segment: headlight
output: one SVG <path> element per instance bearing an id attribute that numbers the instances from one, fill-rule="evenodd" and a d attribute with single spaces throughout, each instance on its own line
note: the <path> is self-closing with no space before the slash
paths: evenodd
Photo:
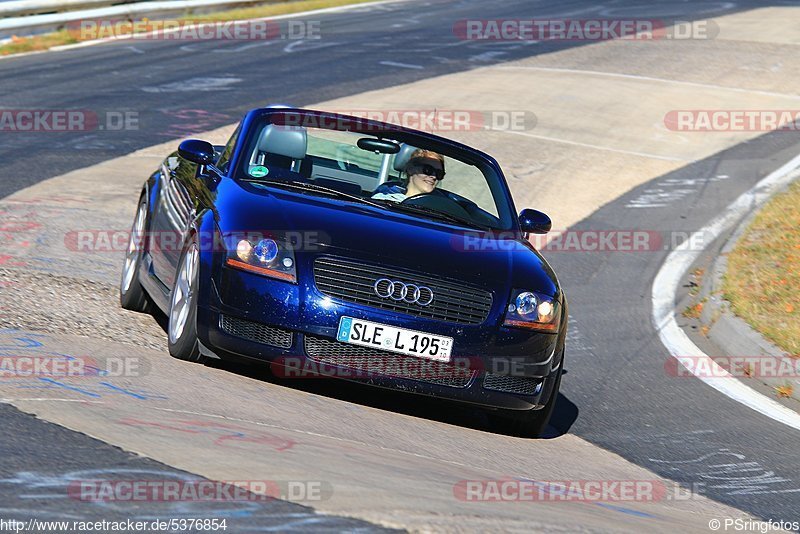
<path id="1" fill-rule="evenodd" d="M 229 246 L 225 265 L 239 269 L 290 282 L 296 282 L 296 276 L 294 254 L 290 247 L 276 239 L 268 237 L 256 239 L 235 239 L 235 246 Z"/>
<path id="2" fill-rule="evenodd" d="M 542 332 L 553 333 L 558 331 L 560 324 L 560 305 L 556 299 L 539 293 L 529 291 L 515 290 L 512 294 L 512 298 L 507 309 L 504 326 L 520 327 Z"/>

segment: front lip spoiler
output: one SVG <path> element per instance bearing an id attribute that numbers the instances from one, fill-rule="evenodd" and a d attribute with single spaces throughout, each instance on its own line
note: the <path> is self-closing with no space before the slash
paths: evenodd
<path id="1" fill-rule="evenodd" d="M 205 357 L 222 360 L 223 359 L 206 346 L 198 339 L 197 341 L 200 354 Z"/>

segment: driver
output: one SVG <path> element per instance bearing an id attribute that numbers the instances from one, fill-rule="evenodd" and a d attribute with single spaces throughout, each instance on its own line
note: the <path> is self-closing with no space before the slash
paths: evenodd
<path id="1" fill-rule="evenodd" d="M 445 172 L 445 164 L 443 155 L 433 151 L 422 149 L 417 149 L 412 154 L 405 167 L 406 179 L 403 183 L 389 182 L 378 187 L 372 196 L 373 199 L 388 200 L 399 202 L 414 196 L 431 193 L 436 187 L 438 182 L 444 178 Z"/>

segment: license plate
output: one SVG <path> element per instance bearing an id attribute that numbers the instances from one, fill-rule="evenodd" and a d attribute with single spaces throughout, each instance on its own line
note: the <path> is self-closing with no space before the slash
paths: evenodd
<path id="1" fill-rule="evenodd" d="M 449 362 L 453 344 L 452 338 L 371 322 L 349 317 L 341 317 L 337 337 L 338 341 L 385 350 L 411 356 L 445 362 Z"/>

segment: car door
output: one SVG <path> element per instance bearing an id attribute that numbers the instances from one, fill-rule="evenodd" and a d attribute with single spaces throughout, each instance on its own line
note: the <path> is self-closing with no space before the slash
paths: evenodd
<path id="1" fill-rule="evenodd" d="M 187 183 L 196 178 L 197 165 L 182 158 L 175 152 L 164 161 L 161 168 L 163 184 L 160 190 L 158 206 L 153 221 L 149 248 L 153 262 L 154 275 L 169 289 L 173 287 L 176 270 L 186 232 L 196 212 L 196 194 L 190 193 L 191 186 L 187 188 Z"/>

